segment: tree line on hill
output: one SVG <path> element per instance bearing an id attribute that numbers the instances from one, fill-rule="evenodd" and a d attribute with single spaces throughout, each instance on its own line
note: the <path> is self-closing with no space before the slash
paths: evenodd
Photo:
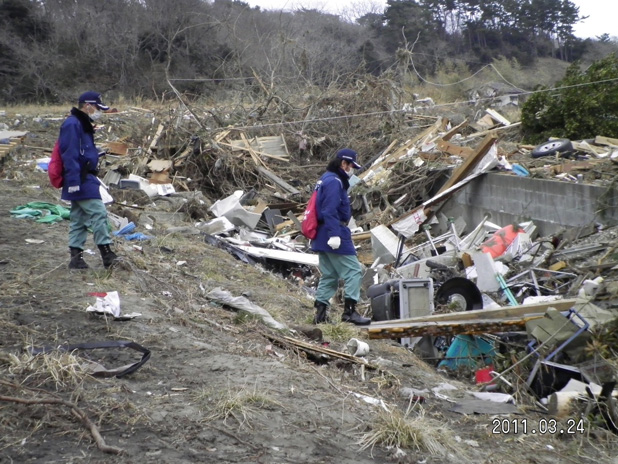
<path id="1" fill-rule="evenodd" d="M 252 89 L 270 85 L 305 86 L 324 86 L 352 82 L 366 74 L 379 75 L 388 71 L 412 70 L 431 76 L 445 60 L 462 60 L 473 68 L 501 57 L 528 64 L 540 57 L 552 57 L 571 62 L 580 58 L 593 41 L 579 39 L 573 35 L 573 26 L 582 19 L 576 6 L 569 0 L 389 0 L 383 13 L 360 12 L 353 21 L 315 10 L 302 9 L 291 12 L 264 11 L 239 0 L 22 0 L 0 0 L 0 103 L 61 102 L 73 99 L 76 91 L 89 88 L 129 98 L 163 98 L 173 89 L 186 95 L 201 95 L 228 89 L 248 89 L 246 98 L 252 99 Z M 605 35 L 597 41 L 610 40 Z"/>

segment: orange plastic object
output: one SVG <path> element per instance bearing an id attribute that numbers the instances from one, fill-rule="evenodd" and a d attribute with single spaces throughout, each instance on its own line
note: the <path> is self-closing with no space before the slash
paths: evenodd
<path id="1" fill-rule="evenodd" d="M 511 224 L 500 229 L 494 233 L 492 237 L 481 244 L 481 251 L 488 253 L 494 258 L 496 258 L 502 255 L 518 234 L 524 232 L 522 228 L 517 225 L 513 225 Z"/>

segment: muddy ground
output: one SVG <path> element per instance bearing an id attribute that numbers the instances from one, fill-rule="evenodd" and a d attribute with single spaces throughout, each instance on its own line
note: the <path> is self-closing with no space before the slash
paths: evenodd
<path id="1" fill-rule="evenodd" d="M 338 325 L 323 329 L 323 341 L 330 349 L 345 352 L 345 344 L 353 335 L 371 344 L 368 359 L 374 369 L 340 359 L 316 357 L 273 338 L 284 335 L 207 297 L 215 287 L 244 297 L 270 312 L 275 319 L 298 331 L 284 334 L 322 347 L 302 334 L 301 329 L 311 327 L 312 301 L 297 280 L 285 279 L 263 266 L 243 263 L 224 250 L 208 245 L 201 235 L 170 234 L 156 224 L 150 241 L 134 243 L 116 237 L 114 246 L 124 262 L 111 271 L 104 270 L 98 254 L 85 254 L 90 270 L 68 271 L 68 221 L 49 224 L 11 217 L 10 210 L 34 201 L 60 204 L 58 191 L 48 186 L 46 173 L 35 170 L 34 158 L 41 155 L 19 148 L 3 164 L 0 185 L 0 462 L 5 463 L 282 463 L 445 463 L 449 462 L 502 463 L 616 463 L 616 436 L 586 421 L 584 433 L 569 434 L 495 433 L 494 420 L 503 417 L 490 414 L 460 414 L 450 411 L 456 401 L 469 397 L 468 391 L 478 391 L 470 375 L 448 376 L 393 341 L 369 340 L 360 329 Z M 139 361 L 141 353 L 124 348 L 32 356 L 28 348 L 117 340 L 136 343 L 152 352 L 149 360 L 137 371 L 121 378 L 87 376 L 78 365 L 87 358 L 112 368 Z M 398 448 L 380 440 L 372 447 L 371 436 L 392 417 L 402 417 L 419 440 Z M 119 291 L 122 313 L 142 313 L 133 320 L 116 321 L 85 311 L 96 299 L 88 293 Z M 535 424 L 546 417 L 528 396 L 517 395 L 519 412 L 503 418 Z M 404 388 L 427 391 L 415 405 L 401 392 Z M 436 394 L 431 390 L 447 381 L 456 388 Z M 95 431 L 102 435 L 97 447 Z M 96 249 L 90 237 L 87 247 Z"/>

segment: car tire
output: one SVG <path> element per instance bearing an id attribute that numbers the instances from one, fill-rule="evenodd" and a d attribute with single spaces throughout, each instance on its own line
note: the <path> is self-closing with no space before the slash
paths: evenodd
<path id="1" fill-rule="evenodd" d="M 534 148 L 531 153 L 532 157 L 535 158 L 554 155 L 558 153 L 565 154 L 570 153 L 574 151 L 572 143 L 569 139 L 556 139 L 539 145 Z"/>
<path id="2" fill-rule="evenodd" d="M 445 305 L 455 303 L 465 311 L 483 309 L 483 303 L 482 294 L 476 285 L 471 281 L 465 278 L 459 277 L 455 277 L 448 280 L 441 285 L 438 290 L 435 297 L 435 301 L 439 304 Z"/>

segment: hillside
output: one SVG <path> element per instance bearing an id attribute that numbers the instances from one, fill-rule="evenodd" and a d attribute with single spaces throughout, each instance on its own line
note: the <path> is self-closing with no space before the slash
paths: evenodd
<path id="1" fill-rule="evenodd" d="M 313 304 L 301 278 L 286 278 L 264 265 L 245 263 L 226 251 L 206 243 L 203 234 L 172 233 L 160 218 L 150 231 L 142 228 L 146 217 L 186 211 L 171 200 L 151 200 L 118 192 L 116 212 L 131 211 L 143 231 L 154 238 L 140 243 L 116 237 L 115 247 L 124 262 L 109 272 L 103 268 L 98 254 L 84 256 L 91 268 L 84 272 L 69 272 L 67 246 L 68 222 L 44 223 L 11 216 L 10 211 L 33 202 L 59 203 L 59 192 L 48 186 L 46 173 L 36 169 L 35 160 L 44 154 L 38 147 L 51 147 L 64 112 L 58 111 L 50 124 L 29 125 L 27 144 L 16 148 L 0 167 L 0 461 L 31 463 L 183 463 L 206 462 L 229 463 L 499 463 L 537 464 L 563 462 L 616 464 L 616 435 L 586 421 L 583 433 L 501 434 L 500 420 L 527 421 L 531 428 L 547 418 L 529 396 L 517 395 L 517 414 L 463 414 L 453 411 L 455 404 L 470 399 L 478 389 L 470 375 L 446 375 L 393 341 L 371 340 L 360 329 L 342 324 L 327 326 L 316 332 L 310 324 Z M 279 331 L 219 301 L 217 289 L 260 306 L 290 330 Z M 140 313 L 131 320 L 117 320 L 85 311 L 96 299 L 95 293 L 118 291 L 122 313 Z M 84 360 L 95 361 L 110 369 L 138 362 L 147 350 L 151 356 L 137 371 L 123 377 L 89 375 Z M 29 349 L 112 341 L 124 343 L 123 347 L 32 355 Z M 346 343 L 355 336 L 371 345 L 366 363 L 347 355 L 319 354 L 319 348 L 346 354 Z M 310 178 L 320 167 L 297 167 Z M 147 114 L 132 122 L 148 126 L 151 116 Z M 246 179 L 238 169 L 226 182 Z M 189 217 L 183 225 L 191 228 L 196 220 Z M 316 346 L 316 350 L 302 350 L 302 344 Z M 192 199 L 191 192 L 181 192 L 179 197 Z M 9 112 L 6 122 L 17 117 Z"/>

